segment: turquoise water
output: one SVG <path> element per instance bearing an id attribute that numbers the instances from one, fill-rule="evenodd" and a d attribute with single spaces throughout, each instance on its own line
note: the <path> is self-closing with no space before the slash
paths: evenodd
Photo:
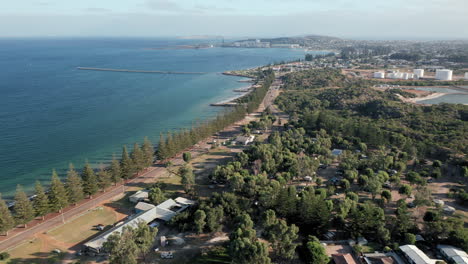
<path id="1" fill-rule="evenodd" d="M 423 87 L 419 88 L 416 88 L 416 90 L 430 91 L 433 92 L 446 93 L 448 94 L 437 98 L 427 100 L 419 101 L 419 103 L 428 104 L 450 103 L 453 104 L 468 104 L 468 91 L 464 91 L 447 88 L 441 87 Z"/>
<path id="2" fill-rule="evenodd" d="M 122 145 L 132 146 L 134 142 L 141 142 L 146 135 L 156 144 L 161 132 L 187 127 L 197 120 L 212 118 L 224 109 L 210 107 L 209 103 L 215 102 L 237 95 L 232 90 L 247 84 L 236 82 L 242 78 L 223 76 L 220 72 L 258 66 L 280 61 L 303 58 L 304 52 L 299 50 L 279 49 L 238 49 L 232 48 L 153 50 L 147 49 L 171 45 L 192 44 L 190 41 L 159 39 L 0 39 L 0 192 L 7 197 L 12 195 L 16 184 L 23 184 L 29 190 L 36 180 L 48 182 L 53 167 L 63 175 L 70 161 L 80 168 L 86 159 L 95 165 L 109 160 L 113 154 L 120 155 Z M 177 75 L 86 71 L 76 70 L 80 67 L 91 67 L 147 70 L 208 72 L 203 75 Z"/>

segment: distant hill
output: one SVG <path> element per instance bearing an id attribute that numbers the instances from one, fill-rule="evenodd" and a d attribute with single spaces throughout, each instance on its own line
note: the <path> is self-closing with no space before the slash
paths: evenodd
<path id="1" fill-rule="evenodd" d="M 335 37 L 316 35 L 308 35 L 306 36 L 289 37 L 267 38 L 260 38 L 261 42 L 269 42 L 272 44 L 293 44 L 308 45 L 317 43 L 337 41 L 341 41 L 342 39 Z M 252 41 L 256 39 L 248 39 L 239 41 L 240 42 L 248 41 Z"/>

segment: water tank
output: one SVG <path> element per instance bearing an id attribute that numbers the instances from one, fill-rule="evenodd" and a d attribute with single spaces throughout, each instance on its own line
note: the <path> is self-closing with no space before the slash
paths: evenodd
<path id="1" fill-rule="evenodd" d="M 423 78 L 424 76 L 424 69 L 414 69 L 413 74 L 414 72 L 415 77 L 419 78 Z"/>
<path id="2" fill-rule="evenodd" d="M 441 69 L 443 70 L 436 70 L 436 74 L 435 78 L 438 80 L 443 80 L 448 81 L 452 80 L 453 71 L 451 70 L 445 69 Z"/>
<path id="3" fill-rule="evenodd" d="M 468 72 L 466 72 L 464 76 L 465 79 L 468 80 Z"/>
<path id="4" fill-rule="evenodd" d="M 385 77 L 385 73 L 383 72 L 374 72 L 373 76 L 375 77 L 373 78 L 384 79 Z"/>

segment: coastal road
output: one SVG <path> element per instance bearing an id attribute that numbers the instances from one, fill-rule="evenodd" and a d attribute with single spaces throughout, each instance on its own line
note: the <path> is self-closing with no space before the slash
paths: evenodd
<path id="1" fill-rule="evenodd" d="M 64 209 L 62 214 L 56 213 L 47 215 L 44 220 L 35 220 L 28 224 L 28 228 L 16 228 L 10 232 L 9 236 L 0 236 L 0 252 L 13 248 L 34 237 L 35 234 L 46 232 L 61 225 L 66 222 L 71 220 L 104 203 L 124 193 L 127 186 L 129 186 L 155 182 L 158 177 L 165 173 L 166 169 L 155 163 L 155 166 L 148 168 L 134 178 L 116 186 L 111 187 L 107 190 L 92 197 L 92 199 L 86 199 L 75 206 Z M 257 118 L 267 107 L 272 105 L 275 99 L 279 94 L 279 85 L 272 85 L 266 95 L 259 108 L 253 113 L 248 115 L 242 120 L 228 127 L 223 131 L 233 135 L 241 133 L 241 126 Z M 205 153 L 211 148 L 210 143 L 218 136 L 212 136 L 195 145 L 195 146 L 182 152 L 170 161 L 175 165 L 183 164 L 182 153 L 187 151 L 191 152 L 193 158 Z"/>

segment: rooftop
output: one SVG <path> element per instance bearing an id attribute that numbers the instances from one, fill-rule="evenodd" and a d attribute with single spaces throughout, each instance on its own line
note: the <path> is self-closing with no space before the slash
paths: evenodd
<path id="1" fill-rule="evenodd" d="M 405 255 L 415 263 L 420 264 L 434 264 L 438 261 L 434 259 L 431 259 L 422 251 L 419 248 L 414 245 L 403 245 L 405 246 L 400 246 L 400 250 L 405 253 Z"/>

